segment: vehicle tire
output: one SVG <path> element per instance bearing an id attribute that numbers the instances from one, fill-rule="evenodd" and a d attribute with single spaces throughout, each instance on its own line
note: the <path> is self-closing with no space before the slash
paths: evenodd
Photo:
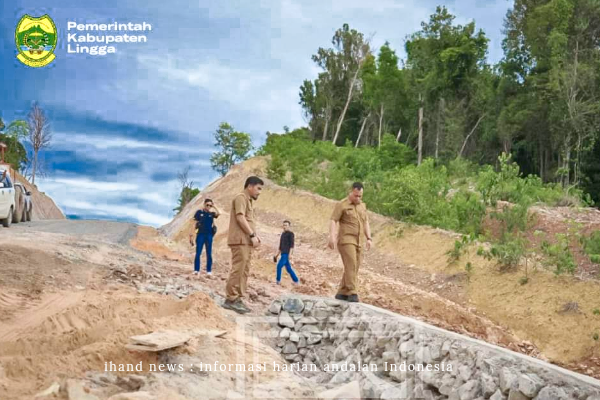
<path id="1" fill-rule="evenodd" d="M 25 208 L 24 201 L 20 191 L 19 193 L 18 189 L 15 194 L 15 209 L 12 217 L 13 221 L 11 222 L 17 223 L 21 222 L 24 208 Z"/>
<path id="2" fill-rule="evenodd" d="M 4 219 L 1 220 L 2 225 L 7 228 L 11 226 L 13 215 L 13 207 L 11 206 L 8 216 Z"/>

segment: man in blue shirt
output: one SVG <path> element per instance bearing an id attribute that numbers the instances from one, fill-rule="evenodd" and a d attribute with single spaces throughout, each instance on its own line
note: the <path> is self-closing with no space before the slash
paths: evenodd
<path id="1" fill-rule="evenodd" d="M 212 200 L 208 198 L 204 200 L 204 207 L 196 212 L 193 219 L 196 221 L 196 252 L 194 264 L 194 274 L 199 274 L 200 268 L 200 257 L 202 252 L 202 248 L 206 246 L 207 261 L 206 270 L 208 275 L 211 275 L 212 265 L 212 245 L 214 232 L 214 219 L 219 217 L 220 213 Z M 190 241 L 192 241 L 192 234 L 190 234 Z"/>

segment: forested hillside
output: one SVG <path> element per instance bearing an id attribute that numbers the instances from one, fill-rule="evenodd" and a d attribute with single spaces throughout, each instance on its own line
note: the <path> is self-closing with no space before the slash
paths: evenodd
<path id="1" fill-rule="evenodd" d="M 600 2 L 592 0 L 516 0 L 504 19 L 503 58 L 494 66 L 487 60 L 488 40 L 486 32 L 477 28 L 476 21 L 460 26 L 445 7 L 438 7 L 421 29 L 406 38 L 404 59 L 387 43 L 378 49 L 371 48 L 372 39 L 346 25 L 336 31 L 330 47 L 319 48 L 312 58 L 321 71 L 316 79 L 304 81 L 300 89 L 300 100 L 308 125 L 309 139 L 356 147 L 378 147 L 386 145 L 385 134 L 391 134 L 394 140 L 405 145 L 400 159 L 388 159 L 387 169 L 406 162 L 419 164 L 431 157 L 438 165 L 462 158 L 477 164 L 489 164 L 498 169 L 498 157 L 503 153 L 511 154 L 524 176 L 535 174 L 543 182 L 555 182 L 566 188 L 581 187 L 595 200 L 600 199 L 600 147 L 598 143 L 600 110 Z"/>

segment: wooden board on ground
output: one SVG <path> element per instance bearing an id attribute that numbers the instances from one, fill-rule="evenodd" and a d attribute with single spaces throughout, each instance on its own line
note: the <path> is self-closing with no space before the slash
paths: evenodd
<path id="1" fill-rule="evenodd" d="M 146 346 L 142 345 L 128 344 L 125 347 L 126 349 L 134 351 L 159 352 L 180 346 L 183 344 L 157 347 Z"/>
<path id="2" fill-rule="evenodd" d="M 134 336 L 130 337 L 131 344 L 125 346 L 129 349 L 138 350 L 142 348 L 148 351 L 159 351 L 183 345 L 190 340 L 191 336 L 187 334 L 175 331 L 166 330 L 164 331 L 158 331 L 150 334 Z"/>

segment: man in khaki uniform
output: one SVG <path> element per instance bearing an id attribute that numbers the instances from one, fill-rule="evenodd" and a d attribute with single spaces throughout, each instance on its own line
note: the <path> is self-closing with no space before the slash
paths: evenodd
<path id="1" fill-rule="evenodd" d="M 371 247 L 372 241 L 366 206 L 362 201 L 363 191 L 363 184 L 355 181 L 347 198 L 340 201 L 335 207 L 331 217 L 330 228 L 329 247 L 334 250 L 337 246 L 344 265 L 344 271 L 338 292 L 334 298 L 351 302 L 359 302 L 357 291 L 358 280 L 357 275 L 362 259 L 362 249 L 365 244 L 367 252 Z"/>
<path id="2" fill-rule="evenodd" d="M 235 196 L 232 202 L 230 214 L 230 219 L 228 235 L 228 244 L 231 250 L 232 255 L 231 270 L 226 285 L 226 300 L 223 305 L 224 308 L 230 309 L 240 313 L 246 313 L 251 311 L 241 300 L 245 296 L 251 261 L 253 248 L 258 247 L 261 241 L 255 231 L 255 218 L 253 205 L 253 201 L 257 200 L 264 184 L 262 180 L 254 175 L 246 179 L 244 187 L 244 191 Z"/>

